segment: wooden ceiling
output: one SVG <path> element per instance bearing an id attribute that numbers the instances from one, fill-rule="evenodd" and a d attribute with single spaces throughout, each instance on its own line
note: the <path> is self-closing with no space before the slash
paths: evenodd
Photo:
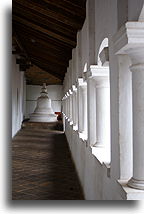
<path id="1" fill-rule="evenodd" d="M 85 9 L 86 0 L 13 0 L 12 14 L 13 44 L 13 54 L 20 56 L 16 63 L 20 65 L 20 70 L 25 71 L 26 79 L 28 84 L 33 84 L 42 85 L 43 80 L 47 80 L 47 84 L 62 84 L 63 79 L 68 66 L 69 61 L 72 56 L 72 50 L 76 45 L 76 39 L 77 31 L 81 29 L 85 18 L 86 8 Z"/>

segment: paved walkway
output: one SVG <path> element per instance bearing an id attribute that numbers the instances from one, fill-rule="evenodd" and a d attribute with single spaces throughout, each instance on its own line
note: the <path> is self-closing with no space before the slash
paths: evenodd
<path id="1" fill-rule="evenodd" d="M 82 192 L 78 178 L 71 157 L 66 138 L 63 132 L 58 130 L 62 129 L 60 123 L 53 123 L 49 124 L 43 123 L 32 123 L 26 122 L 23 127 L 14 138 L 12 144 L 12 199 L 15 200 L 84 200 Z"/>

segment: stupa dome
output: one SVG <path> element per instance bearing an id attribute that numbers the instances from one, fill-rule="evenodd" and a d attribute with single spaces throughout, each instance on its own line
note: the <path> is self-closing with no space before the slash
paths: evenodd
<path id="1" fill-rule="evenodd" d="M 30 116 L 30 121 L 33 122 L 53 122 L 57 121 L 57 117 L 53 110 L 51 106 L 51 100 L 48 96 L 47 87 L 46 89 L 46 84 L 44 83 L 42 88 L 41 89 L 40 97 L 38 97 L 37 102 L 36 109 L 35 107 L 34 114 L 33 112 Z"/>

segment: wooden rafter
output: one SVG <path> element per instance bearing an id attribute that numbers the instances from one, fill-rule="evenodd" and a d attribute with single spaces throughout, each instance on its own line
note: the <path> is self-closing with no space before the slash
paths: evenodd
<path id="1" fill-rule="evenodd" d="M 77 31 L 81 29 L 85 18 L 86 10 L 85 5 L 87 0 L 13 0 L 12 20 L 13 38 L 13 54 L 19 54 L 21 58 L 20 57 L 17 61 L 20 67 L 20 70 L 24 71 L 25 70 L 27 82 L 29 84 L 41 84 L 45 80 L 45 76 L 51 75 L 51 80 L 47 82 L 51 85 L 50 81 L 61 84 L 65 75 L 70 60 L 72 56 L 72 50 L 76 45 Z M 35 69 L 39 68 L 35 73 Z"/>
<path id="2" fill-rule="evenodd" d="M 56 33 L 49 30 L 38 25 L 33 23 L 34 22 L 27 21 L 27 20 L 22 18 L 15 15 L 13 15 L 13 20 L 14 20 L 22 24 L 23 25 L 30 27 L 37 31 L 41 32 L 58 40 L 62 41 L 68 44 L 73 47 L 75 47 L 76 43 L 76 42 L 69 39 Z"/>
<path id="3" fill-rule="evenodd" d="M 21 5 L 26 7 L 29 8 L 33 9 L 34 11 L 45 15 L 45 16 L 55 19 L 60 21 L 58 22 L 61 22 L 70 26 L 72 26 L 77 29 L 80 29 L 82 23 L 79 23 L 76 18 L 72 18 L 68 16 L 66 16 L 62 13 L 58 12 L 60 11 L 55 11 L 51 10 L 47 7 L 46 9 L 41 3 L 41 5 L 35 2 L 24 0 L 14 0 L 14 2 L 16 2 Z"/>

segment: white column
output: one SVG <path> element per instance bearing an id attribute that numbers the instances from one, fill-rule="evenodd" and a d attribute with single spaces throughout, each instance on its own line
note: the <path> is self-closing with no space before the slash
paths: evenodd
<path id="1" fill-rule="evenodd" d="M 69 97 L 69 106 L 70 104 L 69 109 L 70 113 L 69 116 L 69 120 L 71 126 L 73 123 L 73 121 L 72 116 L 73 118 L 72 111 L 72 106 L 73 108 L 72 103 L 72 90 L 70 88 L 69 92 L 70 96 Z"/>
<path id="2" fill-rule="evenodd" d="M 76 106 L 77 108 L 76 101 L 76 94 L 77 90 L 75 85 L 73 85 L 73 95 L 72 99 L 73 111 L 73 129 L 76 130 L 77 130 L 76 124 L 77 126 L 76 120 L 76 116 L 77 118 L 76 113 Z"/>
<path id="3" fill-rule="evenodd" d="M 87 101 L 88 105 L 88 138 L 89 144 L 90 146 L 94 146 L 96 143 L 96 97 L 95 82 L 92 75 L 90 75 L 87 81 L 87 95 L 88 103 Z"/>
<path id="4" fill-rule="evenodd" d="M 132 72 L 132 87 L 133 107 L 133 178 L 128 182 L 129 186 L 140 189 L 144 189 L 144 44 L 143 42 L 143 47 L 134 48 L 127 51 L 127 52 L 131 59 L 132 63 L 130 69 Z"/>
<path id="5" fill-rule="evenodd" d="M 110 138 L 110 97 L 109 80 L 108 76 L 104 76 L 106 77 L 96 77 L 95 82 L 96 80 L 96 146 L 99 147 L 103 147 L 107 145 L 105 144 L 109 144 Z"/>
<path id="6" fill-rule="evenodd" d="M 79 133 L 82 133 L 83 131 L 82 114 L 83 107 L 82 104 L 82 95 L 81 84 L 83 83 L 83 79 L 82 78 L 78 78 L 77 86 L 78 90 L 78 129 Z"/>
<path id="7" fill-rule="evenodd" d="M 87 140 L 87 83 L 83 81 L 83 78 L 78 78 L 78 125 L 79 137 L 85 140 L 86 138 Z"/>
<path id="8" fill-rule="evenodd" d="M 64 106 L 64 112 L 66 118 L 67 115 L 67 96 L 65 94 L 64 104 L 65 108 Z"/>
<path id="9" fill-rule="evenodd" d="M 128 22 L 122 29 L 118 36 L 117 40 L 116 51 L 117 54 L 128 54 L 131 60 L 131 64 L 130 69 L 132 73 L 132 90 L 133 112 L 133 177 L 129 180 L 128 185 L 131 187 L 139 189 L 144 190 L 144 22 Z M 120 40 L 120 37 L 125 38 Z M 122 37 L 124 35 L 125 37 Z"/>
<path id="10" fill-rule="evenodd" d="M 66 98 L 67 98 L 65 94 L 64 105 L 64 112 L 66 118 Z"/>
<path id="11" fill-rule="evenodd" d="M 66 101 L 65 99 L 66 105 L 66 114 L 65 112 L 66 116 L 66 120 L 68 116 L 67 110 L 68 104 L 68 98 L 66 94 Z"/>
<path id="12" fill-rule="evenodd" d="M 82 120 L 83 122 L 82 121 L 83 125 L 83 132 L 82 130 L 84 137 L 84 139 L 87 139 L 87 85 L 85 81 L 81 87 L 83 88 L 81 88 L 82 90 Z"/>
<path id="13" fill-rule="evenodd" d="M 69 122 L 70 116 L 70 96 L 68 92 L 67 93 L 67 118 Z"/>
<path id="14" fill-rule="evenodd" d="M 88 98 L 90 102 L 89 105 L 89 133 L 90 138 L 91 142 L 91 146 L 103 147 L 107 145 L 110 146 L 110 97 L 109 76 L 109 69 L 110 68 L 101 66 L 91 65 L 90 70 L 88 74 L 89 81 L 88 85 L 89 85 L 88 89 L 89 91 Z M 94 81 L 93 84 L 90 81 L 91 78 Z"/>

